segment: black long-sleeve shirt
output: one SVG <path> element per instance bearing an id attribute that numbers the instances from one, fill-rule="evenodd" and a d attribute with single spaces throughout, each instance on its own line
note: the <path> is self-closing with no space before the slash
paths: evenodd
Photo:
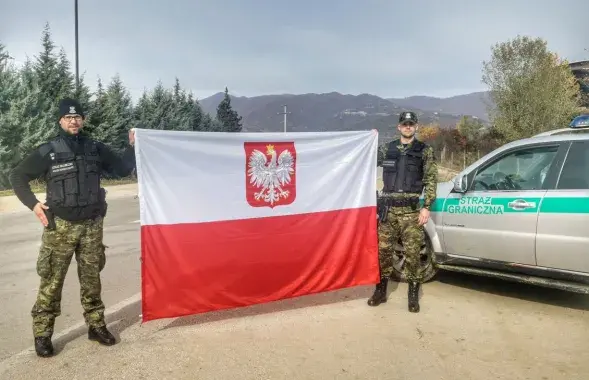
<path id="1" fill-rule="evenodd" d="M 40 146 L 23 159 L 12 171 L 9 178 L 14 191 L 19 200 L 27 207 L 32 210 L 39 201 L 31 189 L 29 182 L 34 179 L 45 177 L 51 166 L 51 160 L 48 153 L 43 156 L 41 146 Z M 96 142 L 97 147 L 102 163 L 102 170 L 109 173 L 123 177 L 129 175 L 135 167 L 135 159 L 134 148 L 129 146 L 120 157 L 107 146 L 100 142 Z M 79 207 L 62 207 L 50 206 L 51 211 L 57 216 L 63 219 L 73 221 L 88 219 L 93 218 L 99 215 L 103 212 L 104 206 L 99 204 Z M 83 154 L 84 140 L 89 138 L 82 134 L 74 135 L 70 135 L 60 130 L 61 136 L 65 137 L 68 144 L 74 152 Z"/>

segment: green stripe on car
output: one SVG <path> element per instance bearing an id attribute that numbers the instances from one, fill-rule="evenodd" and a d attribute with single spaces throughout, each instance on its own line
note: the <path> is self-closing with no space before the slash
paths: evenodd
<path id="1" fill-rule="evenodd" d="M 467 196 L 459 198 L 437 198 L 431 208 L 431 212 L 445 212 L 454 214 L 500 215 L 506 213 L 537 213 L 540 206 L 540 213 L 589 213 L 589 197 L 547 197 L 543 199 L 538 197 L 497 197 L 475 196 Z M 528 207 L 524 208 L 517 208 L 517 201 L 522 201 L 527 202 Z M 423 205 L 423 198 L 421 202 Z"/>

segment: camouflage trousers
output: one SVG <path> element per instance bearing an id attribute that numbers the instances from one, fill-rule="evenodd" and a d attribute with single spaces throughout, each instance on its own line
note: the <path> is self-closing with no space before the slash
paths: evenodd
<path id="1" fill-rule="evenodd" d="M 404 274 L 408 281 L 422 282 L 420 270 L 420 250 L 425 238 L 424 233 L 423 226 L 419 226 L 418 220 L 419 212 L 401 213 L 396 213 L 389 209 L 386 221 L 379 224 L 378 230 L 379 244 L 379 258 L 381 274 L 381 278 L 389 278 L 393 272 L 395 245 L 400 238 L 405 250 L 405 265 L 403 269 Z"/>
<path id="2" fill-rule="evenodd" d="M 100 273 L 104 267 L 106 260 L 103 242 L 103 219 L 85 220 L 77 222 L 71 222 L 55 217 L 56 229 L 45 228 L 42 237 L 42 242 L 36 266 L 37 272 L 41 279 L 36 301 L 31 312 L 33 319 L 33 332 L 35 337 L 53 335 L 54 321 L 61 313 L 61 300 L 63 284 L 72 258 L 75 253 L 80 290 L 80 297 L 85 319 L 88 326 L 98 327 L 105 325 L 104 316 L 105 307 L 101 298 L 101 284 Z"/>

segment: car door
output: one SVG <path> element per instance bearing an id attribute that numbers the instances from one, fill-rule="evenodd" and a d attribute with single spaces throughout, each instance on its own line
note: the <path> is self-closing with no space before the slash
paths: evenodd
<path id="1" fill-rule="evenodd" d="M 589 140 L 572 142 L 568 150 L 564 164 L 553 189 L 548 190 L 541 205 L 538 220 L 536 244 L 537 266 L 589 273 Z"/>
<path id="2" fill-rule="evenodd" d="M 549 175 L 561 144 L 556 143 L 530 144 L 508 149 L 499 153 L 480 165 L 468 175 L 468 190 L 464 193 L 451 192 L 444 204 L 443 215 L 443 237 L 447 254 L 471 258 L 536 265 L 535 242 L 537 219 L 540 202 L 546 191 L 543 187 L 544 181 Z"/>

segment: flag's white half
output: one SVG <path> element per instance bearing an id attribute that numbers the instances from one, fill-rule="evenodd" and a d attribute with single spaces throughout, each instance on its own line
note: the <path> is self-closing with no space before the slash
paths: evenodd
<path id="1" fill-rule="evenodd" d="M 189 132 L 136 129 L 136 156 L 140 203 L 140 219 L 142 225 L 189 223 L 207 222 L 299 214 L 374 206 L 376 201 L 376 163 L 378 136 L 376 131 L 292 133 L 233 133 Z M 293 142 L 296 157 L 294 165 L 295 189 L 296 195 L 290 203 L 271 207 L 253 207 L 247 200 L 246 176 L 250 159 L 243 143 L 260 143 L 264 147 L 278 142 Z M 269 159 L 268 154 L 264 159 L 259 152 L 257 158 L 261 160 Z"/>

